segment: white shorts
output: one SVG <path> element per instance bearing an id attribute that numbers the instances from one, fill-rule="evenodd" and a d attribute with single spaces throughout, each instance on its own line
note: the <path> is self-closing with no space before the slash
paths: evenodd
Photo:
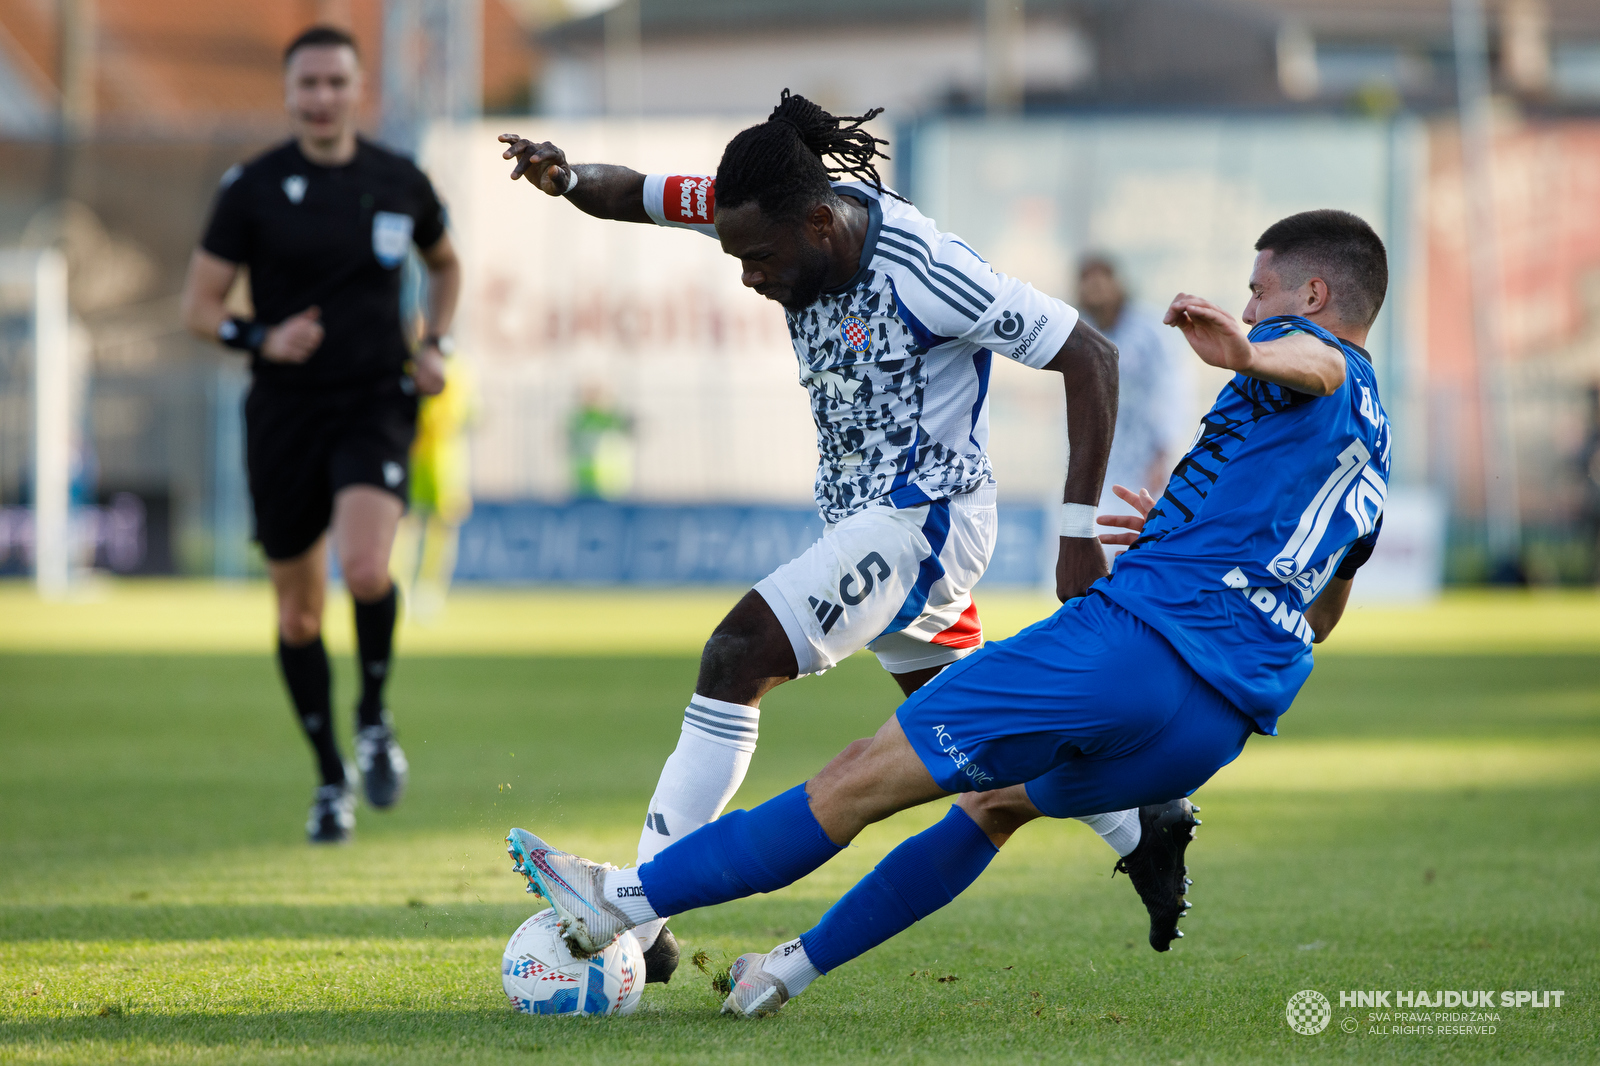
<path id="1" fill-rule="evenodd" d="M 997 531 L 995 488 L 987 487 L 950 499 L 907 509 L 879 506 L 856 513 L 833 525 L 808 550 L 761 581 L 755 588 L 771 607 L 791 640 L 800 674 L 822 672 L 864 647 L 875 652 L 884 668 L 895 674 L 944 665 L 964 657 L 982 644 L 981 624 L 970 592 L 992 559 Z"/>

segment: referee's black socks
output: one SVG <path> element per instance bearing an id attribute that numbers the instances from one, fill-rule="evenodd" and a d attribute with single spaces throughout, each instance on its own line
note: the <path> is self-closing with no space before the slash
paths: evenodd
<path id="1" fill-rule="evenodd" d="M 320 635 L 307 644 L 296 646 L 287 645 L 280 636 L 278 646 L 278 658 L 285 682 L 304 731 L 312 744 L 324 785 L 341 784 L 345 781 L 344 764 L 335 741 L 331 711 L 331 676 L 328 658 Z"/>
<path id="2" fill-rule="evenodd" d="M 397 612 L 397 589 L 392 583 L 388 593 L 378 600 L 368 603 L 354 602 L 354 616 L 359 664 L 362 682 L 361 696 L 358 706 L 358 728 L 383 723 L 383 691 L 389 670 Z"/>

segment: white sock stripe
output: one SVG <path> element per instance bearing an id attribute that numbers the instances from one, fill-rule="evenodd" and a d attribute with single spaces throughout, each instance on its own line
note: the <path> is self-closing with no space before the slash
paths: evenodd
<path id="1" fill-rule="evenodd" d="M 758 710 L 754 708 L 739 708 L 752 712 L 748 715 L 739 715 L 708 706 L 702 697 L 690 702 L 684 713 L 683 730 L 718 744 L 753 752 L 758 740 Z M 737 706 L 714 701 L 725 707 Z"/>
<path id="2" fill-rule="evenodd" d="M 682 729 L 683 733 L 698 737 L 712 743 L 746 752 L 754 752 L 757 742 L 756 734 L 740 734 L 728 732 L 695 722 L 686 717 Z"/>
<path id="3" fill-rule="evenodd" d="M 752 736 L 758 734 L 758 726 L 753 722 L 729 719 L 724 716 L 709 716 L 696 707 L 685 710 L 685 718 L 712 729 L 722 729 L 736 734 Z"/>
<path id="4" fill-rule="evenodd" d="M 731 723 L 749 724 L 753 727 L 759 720 L 759 708 L 725 703 L 721 701 L 709 701 L 702 697 L 690 700 L 689 707 L 702 713 L 727 720 Z M 712 706 L 713 702 L 718 706 Z"/>

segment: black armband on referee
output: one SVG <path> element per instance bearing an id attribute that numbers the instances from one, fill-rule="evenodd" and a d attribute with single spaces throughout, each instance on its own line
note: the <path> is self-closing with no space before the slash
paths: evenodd
<path id="1" fill-rule="evenodd" d="M 217 339 L 225 346 L 254 354 L 259 354 L 267 332 L 267 326 L 253 320 L 234 317 L 228 317 L 217 328 Z"/>
<path id="2" fill-rule="evenodd" d="M 1335 571 L 1335 577 L 1345 580 L 1353 579 L 1360 567 L 1369 560 L 1375 548 L 1382 525 L 1381 515 L 1372 533 L 1355 541 L 1351 546 Z"/>

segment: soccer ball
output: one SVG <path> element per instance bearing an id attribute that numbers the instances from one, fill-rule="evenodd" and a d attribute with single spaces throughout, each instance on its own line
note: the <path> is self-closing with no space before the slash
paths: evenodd
<path id="1" fill-rule="evenodd" d="M 533 915 L 514 932 L 503 951 L 502 984 L 514 1010 L 527 1014 L 572 1016 L 630 1014 L 637 1008 L 643 992 L 645 964 L 636 936 L 625 933 L 599 955 L 588 959 L 575 958 L 559 931 L 557 913 L 551 908 Z"/>

